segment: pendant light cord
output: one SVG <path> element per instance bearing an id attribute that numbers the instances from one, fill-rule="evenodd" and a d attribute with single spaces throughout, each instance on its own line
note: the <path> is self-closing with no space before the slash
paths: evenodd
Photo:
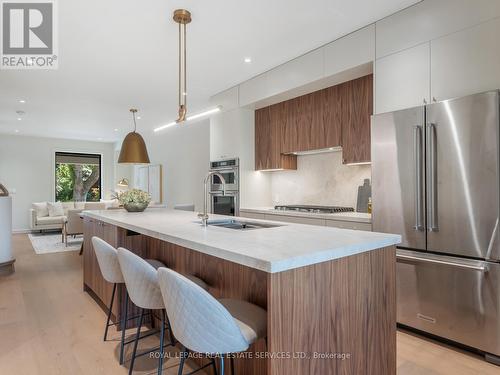
<path id="1" fill-rule="evenodd" d="M 135 111 L 131 111 L 133 116 L 134 128 L 134 133 L 136 132 L 136 128 L 137 128 L 136 124 Z"/>

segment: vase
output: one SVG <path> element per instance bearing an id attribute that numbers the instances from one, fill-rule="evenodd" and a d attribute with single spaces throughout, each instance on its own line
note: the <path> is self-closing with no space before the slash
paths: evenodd
<path id="1" fill-rule="evenodd" d="M 147 207 L 149 203 L 126 203 L 128 204 L 124 204 L 124 208 L 129 212 L 143 212 Z"/>

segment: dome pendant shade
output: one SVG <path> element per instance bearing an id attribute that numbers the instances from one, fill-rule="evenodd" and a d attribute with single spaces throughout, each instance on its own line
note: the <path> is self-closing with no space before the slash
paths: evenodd
<path id="1" fill-rule="evenodd" d="M 149 164 L 150 162 L 145 142 L 142 136 L 139 133 L 133 132 L 128 133 L 123 142 L 122 145 L 118 161 L 118 163 L 139 164 Z"/>
<path id="2" fill-rule="evenodd" d="M 145 142 L 143 138 L 140 134 L 136 132 L 135 112 L 136 114 L 137 110 L 135 109 L 131 109 L 130 112 L 132 112 L 134 121 L 134 131 L 127 134 L 123 142 L 118 160 L 118 163 L 123 164 L 149 164 L 150 161 Z"/>

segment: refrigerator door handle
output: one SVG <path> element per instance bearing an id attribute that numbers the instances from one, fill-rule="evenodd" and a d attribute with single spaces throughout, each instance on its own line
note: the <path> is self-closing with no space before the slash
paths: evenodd
<path id="1" fill-rule="evenodd" d="M 414 127 L 414 150 L 415 172 L 415 224 L 414 229 L 417 231 L 423 231 L 424 229 L 422 209 L 423 196 L 422 181 L 422 127 L 418 125 Z"/>
<path id="2" fill-rule="evenodd" d="M 437 163 L 436 146 L 436 129 L 435 124 L 429 123 L 427 126 L 427 131 L 428 163 L 428 169 L 427 167 L 428 174 L 427 178 L 428 184 L 428 231 L 433 232 L 439 231 L 438 223 L 437 196 L 437 172 L 436 167 Z"/>
<path id="3" fill-rule="evenodd" d="M 479 271 L 484 273 L 489 271 L 488 270 L 487 262 L 480 261 L 460 260 L 456 260 L 450 261 L 436 257 L 422 255 L 406 254 L 401 253 L 398 251 L 395 257 L 399 260 L 413 262 L 421 262 L 444 265 L 454 267 L 471 270 Z"/>

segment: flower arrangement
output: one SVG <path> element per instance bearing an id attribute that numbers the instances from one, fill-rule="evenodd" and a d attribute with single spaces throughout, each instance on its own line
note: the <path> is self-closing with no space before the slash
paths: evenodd
<path id="1" fill-rule="evenodd" d="M 150 195 L 146 192 L 139 189 L 134 189 L 117 194 L 117 197 L 119 201 L 124 207 L 127 211 L 132 212 L 140 212 L 144 211 L 151 201 Z"/>

